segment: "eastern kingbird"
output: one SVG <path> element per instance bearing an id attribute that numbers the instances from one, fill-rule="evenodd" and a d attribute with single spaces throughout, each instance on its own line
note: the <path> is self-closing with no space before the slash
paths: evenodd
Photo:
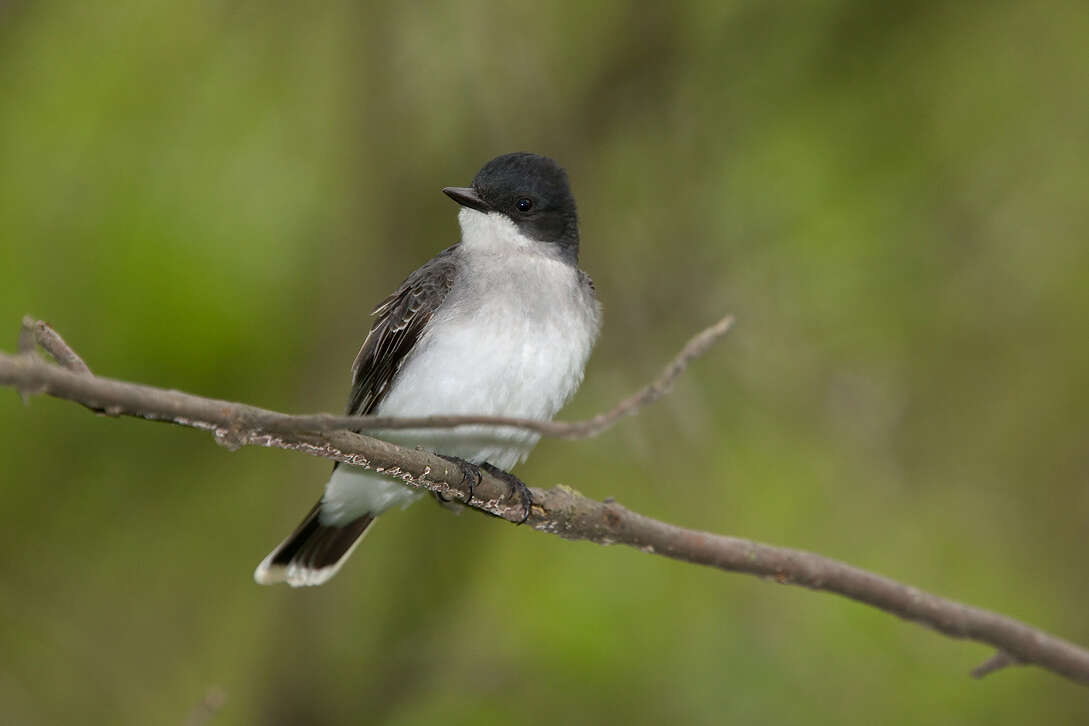
<path id="1" fill-rule="evenodd" d="M 349 414 L 411 417 L 446 414 L 482 414 L 550 420 L 577 389 L 600 326 L 601 313 L 591 278 L 578 268 L 579 236 L 575 203 L 565 171 L 549 158 L 529 153 L 513 153 L 494 158 L 480 170 L 469 187 L 446 187 L 442 191 L 460 205 L 461 242 L 446 249 L 420 267 L 372 311 L 376 319 L 353 364 L 353 385 L 347 409 Z M 322 585 L 338 571 L 380 513 L 416 500 L 423 493 L 360 467 L 336 465 L 322 497 L 296 530 L 260 563 L 253 576 L 259 584 Z M 382 438 L 404 446 L 420 446 L 446 456 L 507 470 L 527 457 L 540 435 L 510 427 L 475 426 L 462 428 L 373 432 Z"/>

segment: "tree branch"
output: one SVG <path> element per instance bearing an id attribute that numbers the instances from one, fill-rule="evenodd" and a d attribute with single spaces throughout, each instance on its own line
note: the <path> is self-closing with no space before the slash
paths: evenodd
<path id="1" fill-rule="evenodd" d="M 1034 664 L 1082 684 L 1089 684 L 1089 651 L 1006 616 L 949 600 L 817 554 L 678 527 L 632 512 L 612 500 L 595 502 L 562 484 L 548 489 L 531 489 L 535 501 L 527 523 L 536 529 L 570 539 L 631 546 L 644 552 L 838 594 L 952 636 L 992 645 L 999 653 L 972 672 L 977 678 L 1012 664 Z M 213 431 L 217 443 L 232 449 L 247 445 L 283 448 L 353 464 L 395 477 L 410 486 L 427 489 L 511 521 L 521 520 L 522 503 L 510 495 L 506 482 L 484 471 L 481 482 L 471 491 L 459 467 L 427 451 L 407 449 L 344 428 L 394 428 L 389 419 L 324 416 L 292 416 L 255 407 L 95 376 L 55 331 L 43 323 L 25 319 L 19 355 L 0 354 L 0 385 L 12 386 L 24 395 L 45 394 L 77 402 L 110 415 L 126 415 Z M 662 395 L 690 361 L 730 328 L 730 317 L 692 339 L 656 381 L 605 414 L 554 429 L 530 422 L 491 417 L 439 417 L 395 423 L 405 429 L 490 422 L 528 428 L 543 434 L 572 437 L 592 436 Z M 65 367 L 50 365 L 28 349 L 27 332 Z"/>

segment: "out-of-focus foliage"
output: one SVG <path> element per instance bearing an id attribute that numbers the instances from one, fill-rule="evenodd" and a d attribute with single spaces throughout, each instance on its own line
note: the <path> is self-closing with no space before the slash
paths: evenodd
<path id="1" fill-rule="evenodd" d="M 691 332 L 730 310 L 739 324 L 721 345 L 694 366 L 669 399 L 593 442 L 544 442 L 519 474 L 538 486 L 561 482 L 674 522 L 823 552 L 1089 643 L 1089 325 L 1089 75 L 1089 16 L 1083 3 L 540 3 L 517 8 L 479 2 L 454 4 L 67 2 L 44 0 L 0 7 L 0 319 L 11 351 L 24 312 L 50 320 L 100 373 L 291 411 L 340 410 L 369 308 L 420 262 L 456 239 L 455 210 L 439 187 L 465 183 L 487 158 L 521 148 L 552 155 L 568 168 L 582 209 L 583 266 L 595 277 L 608 320 L 582 390 L 564 416 L 590 415 L 642 383 Z M 224 451 L 199 431 L 95 417 L 71 404 L 38 398 L 26 409 L 9 390 L 0 405 L 0 722 L 15 724 L 179 724 L 213 685 L 229 696 L 214 724 L 457 723 L 1085 723 L 1086 691 L 1036 669 L 1013 669 L 973 683 L 965 673 L 990 654 L 846 601 L 619 550 L 569 542 L 424 504 L 387 517 L 330 586 L 303 592 L 253 585 L 251 568 L 294 525 L 320 491 L 329 463 L 273 450 Z"/>

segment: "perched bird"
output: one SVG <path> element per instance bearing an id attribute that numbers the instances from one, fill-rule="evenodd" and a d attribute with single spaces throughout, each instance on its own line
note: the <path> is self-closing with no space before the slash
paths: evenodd
<path id="1" fill-rule="evenodd" d="M 591 278 L 578 268 L 579 236 L 575 203 L 565 171 L 549 158 L 529 153 L 510 153 L 491 160 L 478 172 L 470 187 L 446 187 L 442 191 L 460 205 L 461 242 L 445 249 L 420 267 L 372 312 L 376 319 L 355 360 L 348 414 L 410 417 L 447 414 L 480 414 L 550 420 L 577 389 L 600 327 L 601 313 Z M 418 499 L 421 491 L 355 466 L 336 465 L 322 496 L 297 529 L 261 562 L 253 575 L 259 584 L 319 585 L 333 577 L 380 514 Z M 421 447 L 472 465 L 508 470 L 527 457 L 540 435 L 511 427 L 476 426 L 459 428 L 370 432 L 400 445 Z"/>

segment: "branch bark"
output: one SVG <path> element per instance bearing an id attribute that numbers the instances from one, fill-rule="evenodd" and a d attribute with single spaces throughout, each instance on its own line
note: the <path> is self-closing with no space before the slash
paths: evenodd
<path id="1" fill-rule="evenodd" d="M 579 423 L 550 425 L 493 417 L 433 417 L 426 419 L 394 420 L 369 417 L 293 416 L 251 406 L 95 376 L 54 330 L 39 321 L 25 320 L 19 355 L 0 354 L 0 384 L 16 388 L 24 397 L 41 393 L 70 400 L 112 416 L 132 416 L 212 431 L 218 444 L 234 449 L 247 445 L 284 448 L 368 468 L 516 523 L 525 512 L 504 481 L 484 471 L 481 482 L 471 490 L 459 467 L 427 451 L 407 449 L 345 429 L 350 428 L 416 428 L 486 423 L 530 428 L 543 434 L 576 438 L 592 436 L 662 395 L 690 361 L 730 328 L 731 318 L 727 318 L 693 338 L 654 382 L 607 413 Z M 972 672 L 977 678 L 1010 665 L 1035 665 L 1089 686 L 1089 650 L 997 613 L 952 601 L 822 555 L 679 527 L 632 512 L 612 500 L 594 501 L 561 484 L 548 489 L 531 488 L 534 501 L 527 523 L 535 529 L 573 540 L 585 540 L 605 545 L 623 544 L 652 554 L 838 594 L 948 635 L 992 645 L 998 653 Z M 28 338 L 45 348 L 64 367 L 48 364 L 29 349 Z"/>

